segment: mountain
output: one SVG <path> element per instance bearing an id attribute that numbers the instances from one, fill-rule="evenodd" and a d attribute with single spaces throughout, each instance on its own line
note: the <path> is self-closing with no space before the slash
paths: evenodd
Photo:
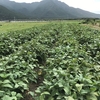
<path id="1" fill-rule="evenodd" d="M 18 3 L 14 1 L 6 0 L 0 0 L 0 5 L 2 5 L 10 10 L 12 10 L 18 13 L 24 14 L 24 15 L 29 17 L 31 14 L 31 12 L 40 4 L 38 2 L 30 3 Z"/>
<path id="2" fill-rule="evenodd" d="M 68 10 L 68 13 L 66 10 L 68 9 L 65 10 L 63 7 L 61 2 L 57 0 L 45 0 L 41 1 L 38 7 L 34 10 L 33 9 L 32 16 L 33 18 L 38 19 L 62 19 L 71 18 L 75 18 L 76 16 L 71 13 L 70 14 Z M 68 8 L 68 5 L 66 5 L 66 8 Z"/>
<path id="3" fill-rule="evenodd" d="M 34 9 L 32 13 L 33 17 L 33 18 L 37 19 L 35 18 L 40 19 L 53 19 L 51 18 L 56 19 L 68 19 L 83 18 L 100 18 L 100 15 L 96 14 L 86 11 L 83 10 L 78 8 L 74 8 L 69 6 L 63 2 L 56 0 L 42 0 L 37 8 L 35 10 Z"/>
<path id="4" fill-rule="evenodd" d="M 43 19 L 69 19 L 84 18 L 100 18 L 100 15 L 99 14 L 95 14 L 87 11 L 82 10 L 82 9 L 71 7 L 66 4 L 65 3 L 58 0 L 42 0 L 41 2 L 27 3 L 18 3 L 13 1 L 5 0 L 0 0 L 0 4 L 7 8 L 8 9 L 14 12 L 21 13 L 23 15 L 27 16 L 28 18 L 40 20 Z"/>
<path id="5" fill-rule="evenodd" d="M 26 18 L 24 15 L 17 13 L 14 12 L 1 5 L 0 6 L 0 20 L 13 20 L 14 18 L 21 19 Z"/>

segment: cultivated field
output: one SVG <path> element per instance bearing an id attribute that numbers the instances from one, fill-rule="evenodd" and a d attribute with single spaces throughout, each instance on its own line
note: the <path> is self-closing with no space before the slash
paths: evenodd
<path id="1" fill-rule="evenodd" d="M 75 20 L 74 22 L 64 21 L 53 21 L 51 22 L 24 22 L 19 23 L 15 22 L 7 23 L 1 23 L 0 30 L 1 34 L 0 35 L 0 100 L 100 100 L 100 31 L 96 29 L 89 28 L 89 26 L 78 24 Z M 7 27 L 5 28 L 2 27 Z"/>
<path id="2" fill-rule="evenodd" d="M 41 21 L 43 22 L 35 21 L 10 21 L 12 22 L 5 21 L 1 21 L 0 24 L 0 33 L 8 32 L 13 31 L 26 29 L 31 28 L 35 26 L 38 26 L 43 25 L 48 23 L 49 22 Z"/>

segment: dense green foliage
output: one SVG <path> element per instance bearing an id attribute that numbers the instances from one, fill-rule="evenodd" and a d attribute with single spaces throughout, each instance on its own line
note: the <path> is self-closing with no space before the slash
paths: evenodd
<path id="1" fill-rule="evenodd" d="M 28 91 L 28 93 L 32 95 L 35 100 L 99 100 L 100 96 L 100 32 L 77 24 L 67 24 L 66 22 L 62 22 L 56 23 L 58 22 L 54 23 L 50 23 L 50 24 L 38 27 L 35 27 L 29 30 L 18 31 L 2 34 L 0 34 L 0 99 L 3 100 L 20 100 L 24 91 Z M 37 83 L 37 82 L 40 77 L 41 77 L 45 78 L 41 84 L 33 94 L 31 90 L 29 92 L 28 83 L 33 82 Z"/>
<path id="2" fill-rule="evenodd" d="M 14 20 L 14 18 L 21 19 L 23 19 L 28 18 L 23 15 L 19 13 L 13 12 L 15 11 L 10 10 L 5 7 L 1 5 L 0 6 L 0 20 Z"/>

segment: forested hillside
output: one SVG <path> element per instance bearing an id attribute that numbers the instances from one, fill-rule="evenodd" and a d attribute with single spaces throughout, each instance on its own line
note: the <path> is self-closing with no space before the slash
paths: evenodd
<path id="1" fill-rule="evenodd" d="M 29 19 L 34 19 L 38 20 L 47 19 L 70 19 L 85 18 L 100 18 L 100 15 L 99 14 L 95 14 L 87 11 L 82 10 L 82 9 L 71 7 L 63 2 L 62 2 L 58 0 L 43 0 L 39 2 L 27 3 L 18 3 L 13 1 L 5 0 L 0 0 L 0 4 L 2 5 L 11 11 L 12 11 L 19 14 L 16 16 L 22 18 L 22 16 L 17 16 L 21 14 L 28 17 L 26 18 Z M 14 13 L 10 13 L 9 15 L 10 15 L 12 19 L 12 17 Z M 3 10 L 3 12 L 5 16 L 5 12 Z M 7 14 L 9 13 L 9 12 L 8 10 Z M 8 16 L 7 18 L 8 18 L 10 17 L 7 15 Z M 2 15 L 1 17 L 3 18 Z"/>

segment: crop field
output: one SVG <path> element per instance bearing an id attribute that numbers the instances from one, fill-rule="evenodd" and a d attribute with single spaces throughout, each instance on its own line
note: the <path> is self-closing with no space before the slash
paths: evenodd
<path id="1" fill-rule="evenodd" d="M 3 33 L 0 33 L 0 100 L 100 100 L 100 31 L 95 29 L 92 29 L 86 26 L 78 24 L 79 23 L 69 23 L 62 21 L 58 21 L 60 22 L 51 22 L 44 24 L 35 26 L 32 24 L 33 27 L 28 27 L 28 29 L 24 28 L 23 30 L 16 30 Z"/>
<path id="2" fill-rule="evenodd" d="M 43 21 L 41 22 L 37 21 L 39 22 L 35 21 L 16 21 L 8 22 L 6 21 L 2 22 L 1 20 L 0 25 L 0 33 L 8 32 L 13 31 L 21 30 L 31 28 L 35 26 L 38 26 L 43 25 L 49 23 L 44 21 L 43 23 Z"/>

